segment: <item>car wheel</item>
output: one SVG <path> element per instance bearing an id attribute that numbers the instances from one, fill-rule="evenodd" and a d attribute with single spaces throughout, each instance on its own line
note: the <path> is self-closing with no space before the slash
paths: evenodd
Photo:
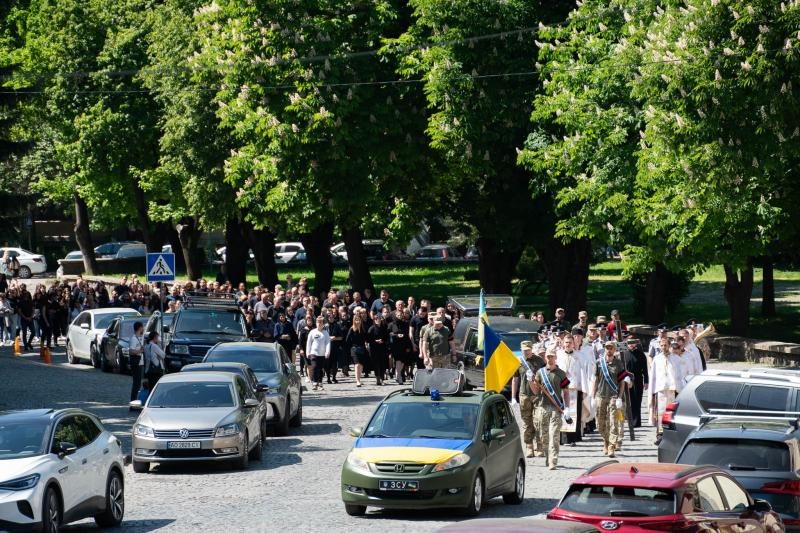
<path id="1" fill-rule="evenodd" d="M 148 473 L 150 469 L 150 462 L 145 462 L 137 461 L 133 460 L 132 463 L 133 469 L 135 473 Z"/>
<path id="2" fill-rule="evenodd" d="M 249 436 L 247 431 L 244 436 L 243 445 L 243 450 L 242 454 L 236 461 L 236 467 L 239 469 L 246 469 L 249 464 L 249 453 L 248 449 L 249 443 Z"/>
<path id="3" fill-rule="evenodd" d="M 97 348 L 95 344 L 91 344 L 89 352 L 90 352 L 90 363 L 95 369 L 100 368 L 100 359 L 101 357 Z"/>
<path id="4" fill-rule="evenodd" d="M 524 498 L 525 482 L 525 470 L 523 462 L 521 460 L 517 466 L 514 485 L 514 492 L 502 495 L 505 503 L 514 505 L 522 503 Z"/>
<path id="5" fill-rule="evenodd" d="M 275 430 L 276 435 L 280 436 L 284 436 L 288 435 L 289 430 L 290 414 L 290 403 L 288 397 L 287 398 L 285 408 L 283 416 L 278 424 L 276 425 Z"/>
<path id="6" fill-rule="evenodd" d="M 250 451 L 249 455 L 249 459 L 255 461 L 261 461 L 263 456 L 263 434 L 260 430 L 259 438 L 254 448 Z"/>
<path id="7" fill-rule="evenodd" d="M 299 403 L 297 412 L 294 417 L 290 418 L 290 426 L 295 428 L 300 427 L 302 423 L 303 409 L 302 399 L 302 395 L 300 395 L 298 401 Z"/>
<path id="8" fill-rule="evenodd" d="M 472 485 L 471 497 L 465 511 L 468 516 L 477 516 L 482 509 L 485 492 L 484 490 L 482 474 L 479 471 L 476 475 Z"/>
<path id="9" fill-rule="evenodd" d="M 20 267 L 19 271 L 19 275 L 22 279 L 23 278 L 27 279 L 32 277 L 32 273 L 30 268 L 24 265 Z"/>
<path id="10" fill-rule="evenodd" d="M 61 511 L 61 504 L 59 496 L 53 487 L 49 487 L 45 492 L 42 509 L 42 530 L 47 533 L 58 533 L 60 529 L 62 516 Z"/>
<path id="11" fill-rule="evenodd" d="M 266 441 L 267 436 L 268 432 L 268 424 L 266 418 L 267 417 L 262 417 L 261 422 L 261 435 L 262 441 Z"/>
<path id="12" fill-rule="evenodd" d="M 125 506 L 124 503 L 124 485 L 122 477 L 118 471 L 114 470 L 109 473 L 106 487 L 105 504 L 105 509 L 103 513 L 94 517 L 96 524 L 101 527 L 115 527 L 121 524 L 123 518 Z"/>
<path id="13" fill-rule="evenodd" d="M 81 361 L 76 356 L 73 348 L 70 341 L 68 339 L 66 342 L 66 350 L 67 360 L 69 364 L 77 364 Z"/>
<path id="14" fill-rule="evenodd" d="M 353 516 L 363 516 L 366 512 L 366 506 L 361 505 L 345 504 L 345 510 L 348 515 Z"/>

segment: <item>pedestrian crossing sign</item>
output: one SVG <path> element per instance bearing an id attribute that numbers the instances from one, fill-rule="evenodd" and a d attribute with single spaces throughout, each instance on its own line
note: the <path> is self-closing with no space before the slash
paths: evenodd
<path id="1" fill-rule="evenodd" d="M 174 253 L 167 253 L 161 252 L 159 253 L 148 253 L 146 258 L 147 270 L 147 278 L 148 282 L 168 282 L 175 281 L 175 257 Z"/>

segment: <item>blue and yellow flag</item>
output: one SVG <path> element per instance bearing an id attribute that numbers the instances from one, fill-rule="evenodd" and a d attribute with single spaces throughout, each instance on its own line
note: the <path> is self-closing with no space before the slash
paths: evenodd
<path id="1" fill-rule="evenodd" d="M 501 339 L 497 333 L 493 331 L 489 325 L 485 323 L 485 345 L 484 356 L 485 390 L 502 391 L 506 384 L 520 367 L 520 361 L 509 348 Z"/>
<path id="2" fill-rule="evenodd" d="M 479 299 L 478 322 L 477 347 L 478 350 L 484 350 L 484 340 L 485 336 L 484 329 L 484 323 L 488 324 L 488 317 L 486 313 L 484 294 L 483 290 L 481 287 Z"/>

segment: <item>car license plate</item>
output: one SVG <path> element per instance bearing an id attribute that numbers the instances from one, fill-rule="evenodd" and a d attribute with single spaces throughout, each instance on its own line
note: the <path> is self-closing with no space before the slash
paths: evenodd
<path id="1" fill-rule="evenodd" d="M 200 449 L 202 444 L 198 441 L 167 441 L 167 449 Z"/>
<path id="2" fill-rule="evenodd" d="M 379 480 L 379 489 L 385 491 L 415 491 L 419 490 L 419 481 L 415 480 Z"/>

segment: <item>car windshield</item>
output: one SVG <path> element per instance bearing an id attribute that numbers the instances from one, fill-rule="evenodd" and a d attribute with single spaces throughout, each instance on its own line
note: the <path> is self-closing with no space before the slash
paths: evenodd
<path id="1" fill-rule="evenodd" d="M 479 405 L 471 404 L 426 401 L 414 403 L 383 403 L 373 416 L 362 437 L 389 438 L 429 438 L 452 439 L 472 439 L 475 433 Z"/>
<path id="2" fill-rule="evenodd" d="M 106 329 L 109 325 L 113 319 L 119 316 L 138 316 L 138 312 L 132 310 L 128 312 L 116 312 L 105 314 L 96 314 L 94 318 L 95 318 L 95 329 Z"/>
<path id="3" fill-rule="evenodd" d="M 229 310 L 225 309 L 185 309 L 181 311 L 179 319 L 175 325 L 174 334 L 187 333 L 196 333 L 244 335 L 243 316 L 238 309 Z"/>
<path id="4" fill-rule="evenodd" d="M 689 441 L 678 457 L 676 462 L 688 464 L 711 464 L 728 470 L 735 476 L 740 472 L 751 472 L 746 476 L 750 479 L 762 472 L 765 478 L 775 478 L 774 473 L 785 474 L 793 470 L 787 443 L 763 440 L 737 439 L 702 439 Z M 757 489 L 748 490 L 754 498 L 767 500 L 776 512 L 796 518 L 800 518 L 800 508 L 798 508 L 796 496 L 780 490 L 762 492 Z"/>
<path id="5" fill-rule="evenodd" d="M 233 349 L 213 350 L 205 357 L 204 362 L 235 362 L 247 364 L 255 373 L 274 373 L 279 371 L 279 362 L 277 352 L 270 350 L 258 349 L 260 350 L 240 349 Z"/>
<path id="6" fill-rule="evenodd" d="M 233 407 L 235 403 L 231 386 L 228 382 L 159 382 L 152 392 L 147 404 L 147 408 L 187 408 L 210 407 Z"/>
<path id="7" fill-rule="evenodd" d="M 9 423 L 0 422 L 0 460 L 13 459 L 44 454 L 46 448 L 45 441 L 48 425 L 42 422 L 21 421 L 17 422 Z"/>
<path id="8" fill-rule="evenodd" d="M 583 514 L 599 516 L 660 516 L 671 515 L 676 512 L 676 500 L 674 492 L 668 489 L 660 489 L 620 486 L 586 485 L 577 484 L 572 485 L 558 507 L 565 510 Z"/>
<path id="9" fill-rule="evenodd" d="M 529 340 L 535 343 L 538 342 L 538 337 L 536 333 L 532 332 L 499 332 L 499 335 L 505 344 L 513 351 L 519 350 L 520 345 L 523 340 Z"/>

